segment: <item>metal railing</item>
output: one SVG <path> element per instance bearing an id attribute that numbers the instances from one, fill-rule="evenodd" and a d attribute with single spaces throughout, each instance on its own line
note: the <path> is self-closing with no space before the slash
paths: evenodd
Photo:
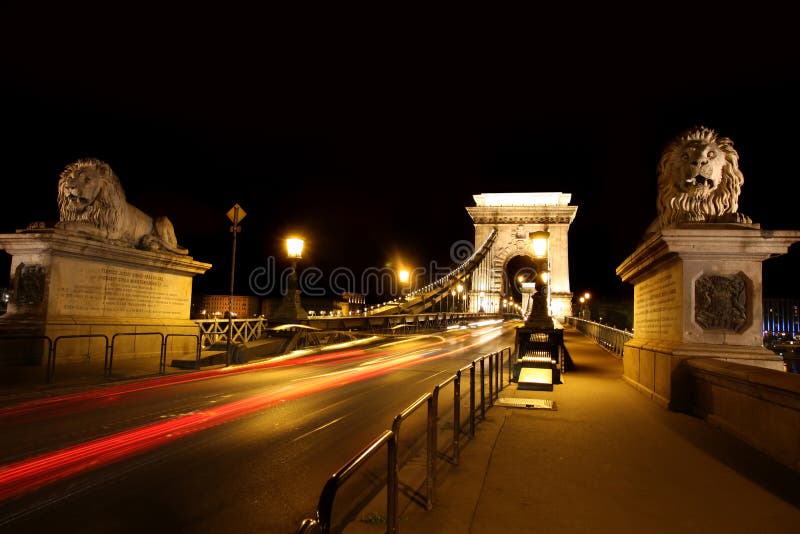
<path id="1" fill-rule="evenodd" d="M 105 373 L 106 377 L 110 377 L 112 371 L 114 351 L 116 338 L 122 336 L 134 336 L 155 335 L 160 336 L 161 340 L 159 348 L 159 374 L 165 374 L 165 337 L 163 333 L 159 332 L 119 332 L 112 335 L 110 347 L 110 351 L 105 369 Z"/>
<path id="2" fill-rule="evenodd" d="M 48 362 L 47 366 L 46 379 L 48 383 L 54 381 L 55 364 L 58 342 L 63 339 L 92 338 L 102 338 L 105 340 L 104 351 L 104 373 L 109 364 L 109 360 L 108 356 L 109 352 L 109 341 L 107 336 L 103 334 L 83 334 L 79 335 L 65 335 L 56 337 L 53 341 L 52 350 L 48 357 Z"/>
<path id="3" fill-rule="evenodd" d="M 395 417 L 390 430 L 386 430 L 330 477 L 321 492 L 315 517 L 303 520 L 297 534 L 318 533 L 327 534 L 344 526 L 332 524 L 333 505 L 338 488 L 386 443 L 388 447 L 386 486 L 387 491 L 386 516 L 387 533 L 398 532 L 399 463 L 398 454 L 402 423 L 423 406 L 427 406 L 426 434 L 425 507 L 431 509 L 435 501 L 436 473 L 438 458 L 450 459 L 438 450 L 439 392 L 450 383 L 454 384 L 453 398 L 453 464 L 458 464 L 461 437 L 464 432 L 461 423 L 461 389 L 463 372 L 470 369 L 469 437 L 474 437 L 478 409 L 476 405 L 476 369 L 480 369 L 480 417 L 485 418 L 487 400 L 484 389 L 484 381 L 489 380 L 489 407 L 498 398 L 500 390 L 511 382 L 513 365 L 511 348 L 507 347 L 501 350 L 476 359 L 434 387 L 433 392 L 424 394 Z M 508 380 L 504 386 L 503 367 L 504 356 L 509 369 Z M 485 371 L 487 359 L 489 363 L 488 378 Z"/>
<path id="4" fill-rule="evenodd" d="M 613 353 L 621 357 L 623 354 L 623 348 L 625 343 L 633 338 L 633 333 L 575 317 L 565 317 L 566 323 L 575 326 L 577 330 L 591 338 L 597 343 Z"/>
<path id="5" fill-rule="evenodd" d="M 87 339 L 98 338 L 104 340 L 103 351 L 103 372 L 105 377 L 109 378 L 112 372 L 114 352 L 116 344 L 116 338 L 122 336 L 131 336 L 156 335 L 161 337 L 158 350 L 159 360 L 158 373 L 162 375 L 166 373 L 167 340 L 171 337 L 190 337 L 195 338 L 196 342 L 195 352 L 196 356 L 196 368 L 200 369 L 200 336 L 195 334 L 170 333 L 166 335 L 160 332 L 121 332 L 113 335 L 110 341 L 106 334 L 86 334 L 64 335 L 53 338 L 44 335 L 22 336 L 0 336 L 0 341 L 4 341 L 42 340 L 47 342 L 45 372 L 45 382 L 52 383 L 55 379 L 56 358 L 59 342 L 65 339 Z"/>
<path id="6" fill-rule="evenodd" d="M 397 442 L 395 434 L 390 430 L 386 430 L 366 447 L 352 458 L 341 468 L 328 479 L 321 493 L 316 518 L 308 518 L 303 521 L 297 533 L 323 532 L 328 534 L 331 530 L 333 514 L 333 506 L 338 489 L 370 458 L 380 450 L 383 444 L 387 444 L 387 522 L 387 530 L 392 533 L 397 531 L 396 517 L 398 487 Z"/>
<path id="7" fill-rule="evenodd" d="M 230 323 L 228 319 L 198 319 L 194 321 L 199 327 L 202 347 L 207 347 L 217 344 L 227 342 L 229 331 L 229 327 L 232 327 L 231 343 L 244 343 L 255 340 L 261 337 L 268 324 L 265 318 L 260 318 L 233 319 Z"/>

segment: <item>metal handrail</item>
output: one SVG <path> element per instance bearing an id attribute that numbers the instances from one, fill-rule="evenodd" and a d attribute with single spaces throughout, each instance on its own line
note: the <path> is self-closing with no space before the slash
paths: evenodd
<path id="1" fill-rule="evenodd" d="M 433 391 L 434 403 L 438 416 L 438 399 L 439 391 L 451 383 L 454 383 L 453 404 L 453 443 L 454 455 L 453 460 L 456 465 L 458 462 L 460 423 L 460 371 L 446 379 L 436 386 Z M 436 435 L 434 440 L 435 450 L 438 448 L 438 427 L 435 427 L 435 433 Z"/>
<path id="2" fill-rule="evenodd" d="M 497 374 L 495 391 L 498 396 L 503 386 L 502 359 L 503 355 L 507 350 L 509 371 L 508 383 L 511 383 L 511 348 L 507 347 L 498 351 L 474 360 L 468 365 L 461 368 L 453 375 L 434 387 L 433 392 L 424 394 L 401 412 L 393 419 L 392 430 L 386 430 L 364 449 L 350 460 L 326 482 L 321 493 L 315 518 L 304 519 L 296 533 L 301 534 L 316 532 L 329 533 L 331 529 L 331 518 L 334 498 L 338 489 L 383 443 L 388 443 L 387 476 L 387 533 L 397 533 L 398 489 L 398 448 L 401 423 L 422 406 L 426 404 L 428 408 L 427 434 L 426 497 L 426 508 L 430 510 L 434 501 L 437 448 L 438 392 L 453 381 L 454 388 L 454 464 L 458 464 L 460 430 L 460 416 L 461 376 L 469 368 L 471 389 L 470 402 L 470 436 L 475 437 L 475 374 L 476 363 L 480 362 L 482 370 L 481 375 L 481 410 L 485 417 L 485 396 L 483 392 L 483 362 L 488 358 L 498 358 L 494 368 Z"/>
<path id="3" fill-rule="evenodd" d="M 161 340 L 159 355 L 159 374 L 165 374 L 165 337 L 163 333 L 159 332 L 118 332 L 112 336 L 110 348 L 110 354 L 107 360 L 107 365 L 105 369 L 106 377 L 110 377 L 113 365 L 114 345 L 115 341 L 118 336 L 132 336 L 155 335 L 160 336 Z"/>
<path id="4" fill-rule="evenodd" d="M 328 479 L 324 486 L 319 499 L 317 517 L 309 525 L 307 520 L 303 522 L 304 528 L 312 527 L 315 521 L 319 529 L 325 534 L 331 532 L 331 522 L 333 505 L 337 491 L 346 480 L 362 465 L 379 450 L 384 443 L 388 445 L 387 474 L 387 532 L 394 533 L 397 529 L 397 503 L 398 481 L 397 456 L 397 442 L 395 434 L 390 430 L 385 430 L 366 447 L 352 458 L 341 468 Z"/>
<path id="5" fill-rule="evenodd" d="M 508 363 L 508 382 L 511 383 L 513 376 L 513 364 L 511 360 L 512 356 L 511 350 L 510 346 L 500 350 L 501 356 L 502 361 L 502 354 L 508 350 L 508 355 L 507 359 Z"/>
<path id="6" fill-rule="evenodd" d="M 60 339 L 77 338 L 101 338 L 105 339 L 104 356 L 104 372 L 108 365 L 109 343 L 108 337 L 104 334 L 78 334 L 74 335 L 64 335 L 56 337 L 53 341 L 51 356 L 48 360 L 46 375 L 46 379 L 48 383 L 54 381 L 55 363 L 58 343 Z"/>
<path id="7" fill-rule="evenodd" d="M 485 403 L 485 394 L 484 390 L 485 378 L 485 357 L 476 359 L 480 362 L 480 392 L 481 414 L 481 419 L 485 419 L 485 414 L 486 410 Z"/>
<path id="8" fill-rule="evenodd" d="M 618 356 L 622 356 L 625 343 L 629 341 L 633 338 L 633 333 L 621 330 L 598 323 L 574 317 L 566 317 L 567 323 L 575 327 L 578 331 L 591 338 L 598 344 L 602 346 Z"/>
<path id="9" fill-rule="evenodd" d="M 419 398 L 394 418 L 392 425 L 392 430 L 399 447 L 399 440 L 401 424 L 406 419 L 424 404 L 428 407 L 427 414 L 426 435 L 427 438 L 426 443 L 427 447 L 426 454 L 426 490 L 425 503 L 428 510 L 432 509 L 433 497 L 433 488 L 431 482 L 434 461 L 431 437 L 433 432 L 435 432 L 435 416 L 432 393 L 426 393 Z"/>
<path id="10" fill-rule="evenodd" d="M 470 371 L 470 411 L 469 409 L 470 417 L 470 437 L 475 437 L 475 393 L 474 389 L 475 377 L 475 362 L 473 361 L 468 365 L 463 367 L 456 372 L 457 376 L 459 376 L 459 389 L 460 387 L 460 378 L 463 371 L 468 370 Z"/>

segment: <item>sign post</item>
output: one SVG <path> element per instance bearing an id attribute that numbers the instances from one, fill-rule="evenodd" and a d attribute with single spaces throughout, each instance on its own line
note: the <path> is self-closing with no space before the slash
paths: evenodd
<path id="1" fill-rule="evenodd" d="M 232 350 L 231 343 L 233 335 L 233 306 L 234 284 L 236 249 L 236 238 L 237 234 L 241 229 L 238 224 L 246 215 L 246 213 L 237 202 L 226 214 L 233 224 L 230 230 L 233 234 L 232 245 L 232 258 L 230 280 L 230 287 L 228 313 L 228 329 L 226 337 L 226 366 L 232 365 Z"/>

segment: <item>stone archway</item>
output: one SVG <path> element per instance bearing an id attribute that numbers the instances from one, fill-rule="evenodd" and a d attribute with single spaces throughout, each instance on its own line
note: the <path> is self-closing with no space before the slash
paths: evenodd
<path id="1" fill-rule="evenodd" d="M 572 195 L 561 193 L 491 193 L 474 195 L 476 206 L 466 208 L 475 223 L 475 244 L 484 242 L 493 229 L 497 229 L 497 236 L 491 249 L 473 272 L 469 295 L 471 311 L 499 311 L 505 290 L 503 284 L 505 267 L 512 258 L 518 256 L 532 257 L 528 237 L 531 232 L 545 230 L 550 232 L 550 283 L 552 314 L 557 318 L 572 314 L 571 303 L 572 297 L 569 281 L 568 248 L 568 229 L 577 212 L 577 206 L 568 205 Z"/>
<path id="2" fill-rule="evenodd" d="M 531 293 L 523 284 L 528 284 L 535 280 L 538 273 L 539 266 L 534 258 L 529 254 L 511 255 L 503 264 L 501 273 L 503 278 L 501 290 L 504 300 L 508 299 L 521 306 L 523 310 L 527 310 Z"/>

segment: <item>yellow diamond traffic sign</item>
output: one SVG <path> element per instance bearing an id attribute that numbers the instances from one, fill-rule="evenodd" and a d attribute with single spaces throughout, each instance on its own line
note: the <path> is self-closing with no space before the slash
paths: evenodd
<path id="1" fill-rule="evenodd" d="M 235 225 L 242 221 L 245 217 L 246 213 L 237 202 L 226 214 L 227 216 Z"/>

